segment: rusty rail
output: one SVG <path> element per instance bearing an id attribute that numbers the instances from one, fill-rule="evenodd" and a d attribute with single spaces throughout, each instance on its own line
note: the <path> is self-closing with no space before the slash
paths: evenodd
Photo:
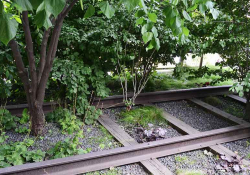
<path id="1" fill-rule="evenodd" d="M 45 174 L 56 175 L 66 175 L 71 174 L 71 175 L 104 169 L 112 166 L 116 166 L 128 164 L 150 159 L 155 158 L 171 155 L 192 150 L 199 149 L 223 143 L 241 139 L 250 137 L 250 127 L 244 126 L 233 126 L 231 127 L 225 128 L 208 131 L 191 135 L 181 136 L 169 139 L 156 141 L 148 143 L 118 148 L 110 150 L 92 153 L 64 158 L 22 165 L 0 169 L 0 174 L 37 175 Z"/>
<path id="2" fill-rule="evenodd" d="M 146 93 L 142 93 L 138 96 L 136 100 L 136 104 L 141 104 L 157 102 L 169 101 L 187 99 L 216 95 L 229 94 L 229 88 L 232 86 L 215 86 L 213 87 L 194 88 L 190 89 L 173 90 L 165 91 L 152 92 Z M 97 106 L 99 108 L 107 108 L 111 107 L 124 106 L 123 100 L 123 96 L 121 95 L 117 95 L 115 96 L 111 96 L 107 98 L 103 99 L 95 99 L 93 105 Z M 26 104 L 21 104 L 19 105 L 11 105 L 4 107 L 7 109 L 11 112 L 12 115 L 21 115 L 23 110 L 29 106 Z M 50 102 L 48 103 L 44 103 L 43 108 L 45 113 L 47 113 L 53 111 L 54 107 L 59 105 L 58 104 L 54 102 Z"/>

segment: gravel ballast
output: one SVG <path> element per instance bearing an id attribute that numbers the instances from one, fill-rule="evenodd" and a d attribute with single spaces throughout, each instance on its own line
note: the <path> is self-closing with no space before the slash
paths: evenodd
<path id="1" fill-rule="evenodd" d="M 221 172 L 215 169 L 216 166 L 218 161 L 215 156 L 216 155 L 208 155 L 204 154 L 204 150 L 194 150 L 196 151 L 192 151 L 174 155 L 160 158 L 157 159 L 161 162 L 169 169 L 175 174 L 179 171 L 184 171 L 182 172 L 188 171 L 201 172 L 197 175 L 216 175 L 214 174 L 223 175 L 232 175 L 235 173 L 229 172 Z"/>
<path id="2" fill-rule="evenodd" d="M 207 112 L 195 105 L 191 104 L 184 100 L 180 101 L 176 101 L 160 103 L 156 103 L 155 105 L 163 109 L 167 112 L 181 120 L 192 127 L 200 131 L 206 131 L 232 126 L 232 124 L 211 114 Z"/>
<path id="3" fill-rule="evenodd" d="M 85 175 L 148 175 L 150 174 L 146 172 L 143 167 L 138 164 L 134 163 L 136 164 L 123 165 L 123 166 L 116 167 L 112 167 L 109 169 L 102 170 L 100 171 L 92 172 L 84 174 Z"/>
<path id="4" fill-rule="evenodd" d="M 230 150 L 236 153 L 240 156 L 247 160 L 250 160 L 250 138 L 246 138 L 248 139 L 244 139 L 231 142 L 225 143 L 222 145 L 224 146 Z"/>
<path id="5" fill-rule="evenodd" d="M 83 130 L 84 138 L 79 138 L 81 148 L 91 150 L 90 152 L 94 152 L 104 150 L 120 147 L 121 145 L 113 139 L 108 138 L 101 130 L 100 128 L 100 124 L 96 123 L 93 125 L 84 125 Z M 56 123 L 47 123 L 45 127 L 46 133 L 44 136 L 37 137 L 30 135 L 28 137 L 35 140 L 34 144 L 31 148 L 31 150 L 36 150 L 40 149 L 43 151 L 45 151 L 53 147 L 56 143 L 60 141 L 64 141 L 66 138 L 70 138 L 74 136 L 74 134 L 71 135 L 67 134 L 62 134 L 61 130 L 60 129 Z M 7 130 L 6 135 L 10 137 L 7 140 L 8 143 L 11 142 L 23 141 L 27 135 L 23 134 L 16 133 L 15 131 L 8 131 Z M 100 144 L 103 144 L 101 148 Z"/>
<path id="6" fill-rule="evenodd" d="M 220 96 L 212 97 L 213 98 L 217 98 L 218 100 L 218 101 L 210 103 L 209 104 L 216 107 L 217 108 L 228 113 L 237 117 L 238 117 L 242 118 L 245 114 L 245 105 L 240 102 L 238 102 L 235 100 L 228 97 Z M 206 99 L 207 98 L 201 98 L 202 101 L 207 102 Z"/>

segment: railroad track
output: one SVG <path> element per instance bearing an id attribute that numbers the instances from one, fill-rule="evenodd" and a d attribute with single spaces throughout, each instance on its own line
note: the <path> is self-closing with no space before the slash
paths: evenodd
<path id="1" fill-rule="evenodd" d="M 224 112 L 195 98 L 202 97 L 216 95 L 229 94 L 228 90 L 231 86 L 224 86 L 222 87 L 213 87 L 198 89 L 171 91 L 172 95 L 168 92 L 163 92 L 145 93 L 138 97 L 137 104 L 150 104 L 154 102 L 160 102 L 164 101 L 188 99 L 192 103 L 212 113 L 217 116 L 225 119 L 235 124 L 235 126 L 219 129 L 204 132 L 200 132 L 166 112 L 164 112 L 164 117 L 171 125 L 174 128 L 186 135 L 157 141 L 139 144 L 114 122 L 107 116 L 103 115 L 98 120 L 124 147 L 117 148 L 109 150 L 91 153 L 64 158 L 22 165 L 0 169 L 0 174 L 37 175 L 43 174 L 58 175 L 70 175 L 83 173 L 105 169 L 111 167 L 139 162 L 152 174 L 169 175 L 173 173 L 157 160 L 157 158 L 199 149 L 204 148 L 208 148 L 212 151 L 219 154 L 223 154 L 231 156 L 237 156 L 235 153 L 222 146 L 221 143 L 233 141 L 250 137 L 250 124 L 238 118 Z M 102 104 L 102 107 L 109 107 L 122 106 L 122 96 L 115 96 L 100 101 L 96 99 L 96 103 Z M 243 160 L 244 165 L 250 165 L 249 161 Z M 53 110 L 53 108 L 46 107 L 47 111 Z M 10 107 L 12 114 L 15 109 Z M 52 106 L 57 104 L 50 104 L 46 106 Z M 18 113 L 16 109 L 16 114 L 20 114 L 20 112 Z"/>
<path id="2" fill-rule="evenodd" d="M 155 92 L 142 93 L 137 97 L 136 102 L 136 104 L 143 104 L 148 103 L 169 101 L 187 99 L 202 97 L 211 96 L 216 95 L 229 94 L 229 88 L 232 86 L 217 86 L 213 87 L 210 87 L 196 88 L 180 90 L 161 91 Z M 97 106 L 99 108 L 108 108 L 113 107 L 124 106 L 123 100 L 123 96 L 121 95 L 117 95 L 102 99 L 96 98 L 93 103 L 93 105 Z M 11 105 L 4 107 L 7 109 L 14 115 L 21 115 L 23 110 L 29 106 L 26 104 L 21 104 L 19 105 Z M 50 102 L 48 103 L 44 103 L 43 108 L 45 113 L 51 112 L 54 108 L 58 106 L 58 104 L 54 102 Z"/>

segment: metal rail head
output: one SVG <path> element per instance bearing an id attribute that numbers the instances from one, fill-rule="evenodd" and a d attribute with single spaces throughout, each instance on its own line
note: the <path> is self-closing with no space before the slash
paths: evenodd
<path id="1" fill-rule="evenodd" d="M 23 165 L 11 167 L 0 169 L 0 174 L 7 174 L 30 175 L 41 175 L 47 173 L 51 175 L 66 175 L 70 174 L 71 175 L 104 169 L 113 166 L 118 166 L 137 162 L 153 158 L 156 158 L 175 154 L 192 150 L 199 149 L 227 142 L 250 137 L 250 127 L 242 126 L 234 126 L 232 127 L 224 128 L 195 134 L 191 135 L 181 136 L 169 139 L 156 141 L 153 142 L 130 146 L 92 153 L 64 158 L 60 159 L 50 160 L 42 162 Z"/>

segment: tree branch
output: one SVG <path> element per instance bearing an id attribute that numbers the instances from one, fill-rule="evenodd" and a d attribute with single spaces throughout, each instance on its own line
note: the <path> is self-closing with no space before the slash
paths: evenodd
<path id="1" fill-rule="evenodd" d="M 17 42 L 15 40 L 11 40 L 9 43 L 9 45 L 12 51 L 13 55 L 15 61 L 19 76 L 24 86 L 24 87 L 26 94 L 29 94 L 29 90 L 30 84 L 29 86 L 29 81 L 28 77 L 27 72 L 25 69 L 21 54 L 20 53 Z M 30 100 L 27 96 L 27 100 L 29 104 Z"/>
<path id="2" fill-rule="evenodd" d="M 39 84 L 41 79 L 44 68 L 46 61 L 46 53 L 48 40 L 51 28 L 47 29 L 49 30 L 44 31 L 44 33 L 41 45 L 40 56 L 39 68 L 38 77 L 38 84 Z"/>
<path id="3" fill-rule="evenodd" d="M 61 16 L 63 18 L 67 17 L 66 16 L 73 7 L 78 0 L 73 0 L 68 7 L 64 6 L 67 7 L 62 11 Z"/>
<path id="4" fill-rule="evenodd" d="M 30 93 L 32 93 L 33 97 L 36 97 L 37 85 L 37 78 L 36 69 L 34 53 L 33 44 L 30 30 L 28 17 L 28 13 L 29 12 L 26 11 L 22 12 L 22 21 L 24 33 L 25 33 L 26 49 L 29 62 L 30 73 L 31 77 L 31 86 L 29 92 Z"/>
<path id="5" fill-rule="evenodd" d="M 45 94 L 45 90 L 48 78 L 49 78 L 49 74 L 52 68 L 54 57 L 55 59 L 56 54 L 59 37 L 60 35 L 63 22 L 64 19 L 68 13 L 73 7 L 78 0 L 73 0 L 69 6 L 65 5 L 65 7 L 61 13 L 58 16 L 55 23 L 55 27 L 54 27 L 50 42 L 49 48 L 47 53 L 45 66 L 40 80 L 39 85 L 37 96 L 37 100 L 39 103 L 43 103 L 43 101 Z"/>

